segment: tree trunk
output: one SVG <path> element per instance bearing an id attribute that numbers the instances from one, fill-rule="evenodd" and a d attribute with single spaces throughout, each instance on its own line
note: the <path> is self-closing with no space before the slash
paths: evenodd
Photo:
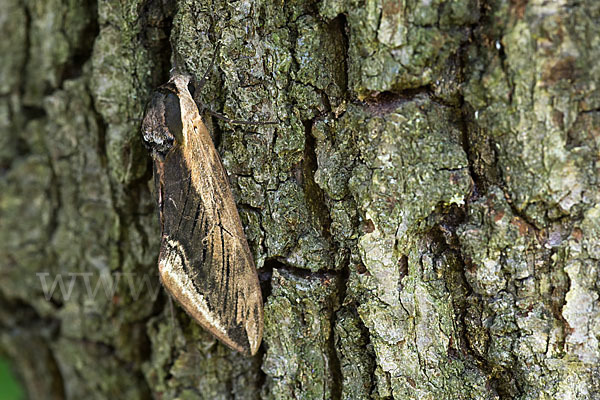
<path id="1" fill-rule="evenodd" d="M 120 1 L 4 0 L 0 1 L 0 257 L 0 352 L 11 359 L 31 399 L 415 399 L 600 399 L 600 327 L 599 284 L 600 193 L 598 183 L 600 132 L 600 1 L 491 0 L 263 1 L 124 0 Z M 206 117 L 229 178 L 263 286 L 265 329 L 263 344 L 256 357 L 246 358 L 218 343 L 172 302 L 158 281 L 157 262 L 160 233 L 149 153 L 142 146 L 139 129 L 144 107 L 153 89 L 166 81 L 174 64 L 201 80 L 216 55 L 200 97 L 208 108 L 240 120 L 277 121 L 278 125 L 234 125 Z"/>

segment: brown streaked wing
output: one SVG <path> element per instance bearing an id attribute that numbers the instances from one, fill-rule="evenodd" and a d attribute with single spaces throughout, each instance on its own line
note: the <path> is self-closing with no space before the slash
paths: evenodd
<path id="1" fill-rule="evenodd" d="M 225 172 L 216 150 L 187 88 L 186 77 L 176 76 L 171 80 L 177 87 L 183 122 L 183 141 L 175 144 L 162 159 L 155 159 L 155 170 L 158 174 L 159 198 L 161 205 L 162 238 L 159 259 L 159 270 L 162 282 L 167 289 L 193 318 L 228 346 L 246 354 L 255 354 L 261 342 L 263 322 L 262 298 L 257 274 Z"/>

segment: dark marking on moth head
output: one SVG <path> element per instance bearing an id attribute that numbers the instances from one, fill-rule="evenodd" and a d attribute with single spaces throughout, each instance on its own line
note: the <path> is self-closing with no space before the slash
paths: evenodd
<path id="1" fill-rule="evenodd" d="M 175 89 L 164 85 L 155 92 L 147 106 L 142 124 L 142 133 L 143 141 L 146 147 L 153 150 L 153 154 L 158 154 L 164 157 L 176 142 L 182 142 L 182 132 L 183 128 L 179 98 Z"/>
<path id="2" fill-rule="evenodd" d="M 196 90 L 196 87 L 194 83 L 193 83 L 191 79 L 187 86 L 187 88 L 189 92 L 192 97 L 193 98 L 194 98 Z"/>

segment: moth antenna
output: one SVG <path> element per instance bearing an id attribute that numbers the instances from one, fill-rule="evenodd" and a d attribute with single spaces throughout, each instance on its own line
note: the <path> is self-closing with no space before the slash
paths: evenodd
<path id="1" fill-rule="evenodd" d="M 253 121 L 237 120 L 231 119 L 219 113 L 215 112 L 211 110 L 206 110 L 206 112 L 218 119 L 219 119 L 232 124 L 251 125 L 275 125 L 279 123 L 276 121 Z"/>
<path id="2" fill-rule="evenodd" d="M 214 48 L 213 56 L 209 65 L 199 81 L 192 77 L 193 84 L 195 91 L 194 96 L 194 100 L 198 105 L 199 101 L 198 96 L 203 87 L 206 83 L 208 77 L 214 66 L 215 61 L 217 57 L 219 49 L 221 44 L 218 41 Z"/>

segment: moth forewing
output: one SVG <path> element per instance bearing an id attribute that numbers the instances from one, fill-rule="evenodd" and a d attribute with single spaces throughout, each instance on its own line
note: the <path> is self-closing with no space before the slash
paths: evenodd
<path id="1" fill-rule="evenodd" d="M 189 78 L 178 73 L 157 91 L 147 109 L 142 128 L 144 141 L 152 149 L 162 234 L 159 261 L 159 273 L 164 286 L 190 316 L 228 346 L 246 354 L 255 354 L 261 342 L 263 326 L 263 305 L 257 273 L 223 166 L 188 88 Z"/>

